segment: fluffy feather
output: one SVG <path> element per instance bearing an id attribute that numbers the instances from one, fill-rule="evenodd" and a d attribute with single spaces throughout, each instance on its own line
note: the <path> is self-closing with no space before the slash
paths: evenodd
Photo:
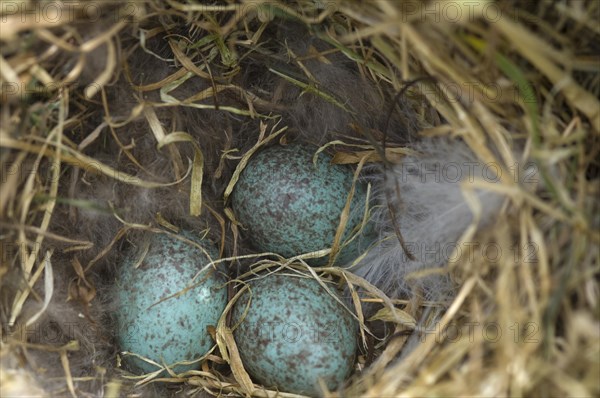
<path id="1" fill-rule="evenodd" d="M 463 194 L 462 185 L 487 176 L 488 170 L 476 157 L 462 141 L 446 139 L 427 139 L 415 144 L 414 148 L 419 154 L 406 157 L 401 163 L 383 171 L 375 177 L 377 204 L 373 218 L 380 231 L 380 241 L 356 267 L 355 272 L 383 290 L 391 297 L 407 296 L 420 290 L 426 299 L 442 300 L 452 296 L 453 287 L 448 274 L 431 275 L 423 278 L 410 278 L 417 272 L 445 265 L 451 257 L 453 249 L 458 246 L 459 250 L 466 246 L 460 244 L 459 239 L 473 220 L 473 214 Z M 503 200 L 502 196 L 490 191 L 476 190 L 476 197 L 481 203 L 482 210 L 478 228 L 491 223 L 499 210 Z M 394 222 L 399 230 L 410 255 L 404 250 L 396 233 Z"/>

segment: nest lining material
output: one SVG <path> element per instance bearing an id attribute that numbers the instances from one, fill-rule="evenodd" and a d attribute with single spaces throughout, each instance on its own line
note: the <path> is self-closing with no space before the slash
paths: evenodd
<path id="1" fill-rule="evenodd" d="M 211 5 L 158 0 L 120 5 L 109 3 L 16 2 L 2 7 L 1 51 L 2 105 L 0 128 L 2 242 L 1 293 L 2 346 L 1 361 L 2 396 L 21 394 L 122 395 L 132 391 L 148 394 L 204 393 L 272 396 L 276 393 L 255 385 L 244 371 L 227 326 L 218 325 L 218 347 L 197 370 L 176 378 L 138 381 L 114 366 L 119 354 L 111 338 L 109 282 L 123 249 L 143 245 L 146 232 L 190 230 L 206 235 L 219 245 L 222 262 L 241 275 L 254 263 L 254 271 L 282 264 L 263 260 L 247 247 L 226 200 L 241 166 L 261 144 L 299 140 L 332 152 L 337 162 L 361 165 L 378 201 L 391 206 L 372 209 L 386 243 L 357 263 L 358 273 L 389 294 L 386 298 L 359 277 L 338 268 L 300 268 L 319 278 L 344 278 L 372 293 L 361 301 L 366 312 L 371 304 L 390 332 L 381 341 L 362 331 L 363 350 L 353 377 L 339 395 L 544 395 L 594 396 L 599 394 L 598 271 L 600 215 L 597 202 L 600 117 L 598 2 L 520 4 L 515 2 L 377 2 L 369 3 L 278 2 Z M 412 158 L 417 165 L 446 165 L 477 161 L 478 172 L 487 165 L 497 165 L 503 176 L 460 184 L 408 185 L 400 169 Z M 448 242 L 458 245 L 438 261 L 409 261 L 415 246 L 399 244 L 398 235 L 427 249 Z"/>

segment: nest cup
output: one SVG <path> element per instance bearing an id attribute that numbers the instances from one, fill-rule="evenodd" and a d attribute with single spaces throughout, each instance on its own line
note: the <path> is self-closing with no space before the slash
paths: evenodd
<path id="1" fill-rule="evenodd" d="M 471 2 L 401 1 L 352 3 L 315 1 L 206 4 L 160 0 L 144 2 L 3 2 L 0 11 L 2 106 L 0 113 L 0 322 L 0 396 L 173 396 L 178 395 L 293 396 L 255 383 L 245 370 L 228 316 L 237 293 L 247 281 L 265 272 L 295 272 L 339 288 L 360 327 L 356 334 L 359 350 L 351 377 L 331 392 L 324 383 L 315 391 L 324 396 L 462 395 L 599 396 L 600 343 L 598 311 L 600 219 L 598 200 L 600 119 L 598 2 L 518 3 L 508 0 Z M 345 264 L 311 262 L 311 254 L 293 259 L 276 253 L 258 253 L 232 208 L 231 194 L 246 164 L 265 147 L 306 145 L 355 171 L 355 180 L 368 185 L 370 200 L 364 219 L 376 232 L 375 244 Z M 136 375 L 123 365 L 116 322 L 115 277 L 130 252 L 144 258 L 150 234 L 186 235 L 216 243 L 217 257 L 212 265 L 228 275 L 229 304 L 218 322 L 205 328 L 216 347 L 184 372 L 168 370 Z M 328 258 L 328 249 L 335 252 L 339 240 L 312 257 Z"/>

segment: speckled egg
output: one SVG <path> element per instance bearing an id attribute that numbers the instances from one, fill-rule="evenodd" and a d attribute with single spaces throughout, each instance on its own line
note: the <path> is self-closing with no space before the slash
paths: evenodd
<path id="1" fill-rule="evenodd" d="M 351 374 L 354 365 L 357 348 L 356 334 L 358 330 L 357 323 L 350 313 L 314 279 L 281 274 L 273 274 L 249 283 L 251 292 L 246 291 L 237 301 L 232 311 L 232 326 L 243 320 L 233 334 L 245 368 L 253 378 L 265 387 L 298 394 L 318 395 L 320 390 L 318 382 L 321 378 L 329 389 L 335 389 Z M 330 291 L 335 295 L 335 286 L 330 286 Z"/>
<path id="2" fill-rule="evenodd" d="M 211 266 L 195 276 L 209 261 L 207 255 L 200 249 L 175 238 L 164 234 L 154 234 L 151 238 L 149 250 L 138 267 L 134 269 L 135 263 L 139 260 L 140 254 L 131 253 L 120 266 L 115 291 L 118 307 L 116 314 L 118 325 L 118 340 L 121 350 L 133 352 L 161 364 L 169 365 L 180 361 L 196 359 L 207 353 L 214 343 L 206 327 L 216 325 L 227 303 L 227 290 L 224 286 L 226 278 Z M 126 356 L 125 359 L 134 371 L 147 373 L 157 370 L 155 366 L 133 356 Z M 193 240 L 189 234 L 184 234 L 188 239 L 198 242 L 214 260 L 218 254 L 210 242 Z M 173 368 L 176 373 L 197 368 L 197 363 L 193 365 L 179 365 Z"/>
<path id="3" fill-rule="evenodd" d="M 236 184 L 232 197 L 232 206 L 237 219 L 246 230 L 247 237 L 257 250 L 277 253 L 288 258 L 297 255 L 332 247 L 337 228 L 353 181 L 353 170 L 348 166 L 331 164 L 332 157 L 321 152 L 315 165 L 312 158 L 317 148 L 300 144 L 291 144 L 286 146 L 273 146 L 256 153 L 249 161 Z M 357 183 L 351 206 L 350 216 L 342 239 L 347 239 L 352 229 L 360 225 L 364 212 L 367 191 L 364 184 Z M 370 239 L 356 239 L 341 252 L 337 263 L 342 264 L 352 260 L 370 243 Z M 310 262 L 314 265 L 321 265 L 327 262 L 327 257 Z"/>

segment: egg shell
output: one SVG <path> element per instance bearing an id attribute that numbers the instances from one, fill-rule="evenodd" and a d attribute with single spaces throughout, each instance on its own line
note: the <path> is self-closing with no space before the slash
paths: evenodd
<path id="1" fill-rule="evenodd" d="M 116 287 L 116 296 L 119 304 L 116 314 L 119 329 L 118 340 L 121 349 L 135 353 L 159 363 L 168 365 L 185 360 L 194 360 L 207 353 L 214 343 L 206 328 L 211 325 L 216 326 L 227 302 L 227 289 L 223 287 L 227 279 L 212 266 L 203 271 L 194 279 L 196 275 L 210 260 L 200 249 L 166 234 L 154 234 L 151 238 L 149 250 L 138 268 L 133 268 L 140 256 L 132 252 L 120 266 Z M 125 361 L 137 372 L 141 371 L 147 373 L 158 370 L 155 366 L 133 356 L 126 356 Z M 213 259 L 217 259 L 217 253 L 211 243 L 205 240 L 197 241 Z M 178 373 L 199 367 L 197 362 L 195 365 L 178 365 L 172 369 Z M 170 297 L 195 284 L 199 284 L 178 296 Z"/>
<path id="2" fill-rule="evenodd" d="M 292 144 L 285 146 L 279 145 L 267 148 L 253 155 L 241 174 L 232 195 L 232 206 L 237 219 L 246 230 L 246 234 L 255 248 L 261 251 L 277 253 L 287 258 L 301 254 L 331 247 L 351 188 L 354 177 L 352 169 L 348 166 L 331 164 L 332 157 L 325 153 L 319 153 L 315 166 L 312 160 L 317 148 L 299 144 Z M 364 213 L 367 191 L 365 184 L 357 182 L 350 209 L 350 213 L 342 239 L 347 239 L 353 229 L 361 224 Z M 356 258 L 373 239 L 369 238 L 354 239 L 340 254 L 337 263 L 343 264 Z M 328 257 L 311 261 L 311 265 L 322 265 L 327 263 Z"/>
<path id="3" fill-rule="evenodd" d="M 235 303 L 232 313 L 232 326 L 242 321 L 233 334 L 245 369 L 265 387 L 298 394 L 319 395 L 318 379 L 323 379 L 329 389 L 335 389 L 349 376 L 353 369 L 357 348 L 356 336 L 358 329 L 357 323 L 350 313 L 314 279 L 281 274 L 273 274 L 249 283 L 251 292 L 245 291 Z M 330 285 L 329 289 L 335 295 L 335 287 Z M 247 306 L 249 310 L 244 317 Z"/>

